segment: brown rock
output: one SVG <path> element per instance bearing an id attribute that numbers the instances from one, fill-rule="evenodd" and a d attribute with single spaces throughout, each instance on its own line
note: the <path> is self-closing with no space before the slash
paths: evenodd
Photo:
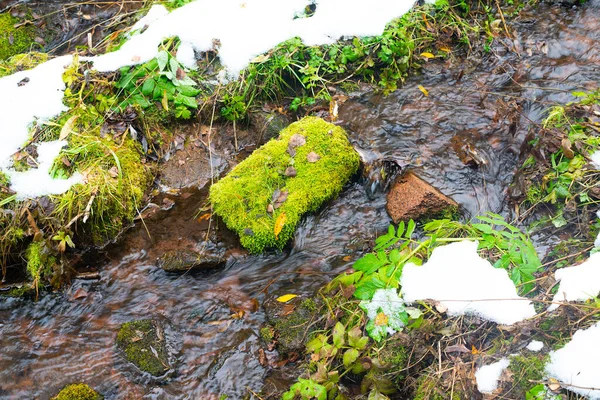
<path id="1" fill-rule="evenodd" d="M 421 179 L 412 172 L 408 172 L 397 179 L 387 196 L 386 210 L 394 222 L 406 221 L 411 219 L 415 220 L 425 216 L 431 216 L 441 212 L 450 207 L 458 207 L 457 203 Z"/>

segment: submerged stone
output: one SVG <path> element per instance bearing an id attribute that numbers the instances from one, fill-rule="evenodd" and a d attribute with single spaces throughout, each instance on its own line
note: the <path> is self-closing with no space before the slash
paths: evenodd
<path id="1" fill-rule="evenodd" d="M 136 366 L 141 370 L 157 377 L 161 376 L 171 369 L 165 338 L 164 329 L 158 321 L 154 320 L 138 320 L 124 323 L 121 327 L 117 336 L 117 345 L 123 352 L 127 360 Z"/>
<path id="2" fill-rule="evenodd" d="M 105 398 L 87 385 L 82 383 L 72 384 L 68 385 L 61 390 L 58 395 L 52 398 L 52 400 L 101 400 Z"/>
<path id="3" fill-rule="evenodd" d="M 396 180 L 387 196 L 386 210 L 395 224 L 401 221 L 416 220 L 422 217 L 430 217 L 448 210 L 455 210 L 459 207 L 456 202 L 433 187 L 411 172 L 408 172 Z"/>
<path id="4" fill-rule="evenodd" d="M 216 248 L 214 245 L 209 248 L 204 249 L 201 253 L 183 249 L 169 251 L 163 254 L 158 260 L 158 266 L 164 270 L 170 272 L 184 272 L 193 269 L 201 269 L 214 267 L 225 262 L 224 249 Z"/>
<path id="5" fill-rule="evenodd" d="M 236 232 L 240 237 L 241 244 L 252 253 L 259 253 L 268 248 L 281 249 L 290 240 L 301 217 L 306 213 L 315 211 L 326 201 L 337 195 L 348 180 L 358 169 L 360 158 L 351 146 L 343 129 L 316 117 L 307 117 L 283 130 L 277 140 L 272 140 L 257 150 L 245 160 L 236 166 L 226 177 L 211 187 L 210 198 L 215 213 L 222 217 L 227 227 Z M 274 204 L 273 195 L 278 189 L 280 193 L 287 192 L 287 198 L 280 204 Z M 313 157 L 307 158 L 310 153 L 318 154 L 320 158 L 316 162 Z M 292 165 L 296 174 L 290 174 Z"/>

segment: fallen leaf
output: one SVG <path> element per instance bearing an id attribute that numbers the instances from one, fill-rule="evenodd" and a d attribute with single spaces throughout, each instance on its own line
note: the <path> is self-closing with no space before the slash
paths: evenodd
<path id="1" fill-rule="evenodd" d="M 268 204 L 267 208 L 267 212 L 270 214 L 272 214 L 274 212 L 274 208 L 272 204 Z"/>
<path id="2" fill-rule="evenodd" d="M 280 191 L 277 197 L 275 198 L 273 203 L 274 209 L 281 207 L 286 200 L 288 196 L 288 191 L 286 190 L 282 190 L 284 191 Z"/>
<path id="3" fill-rule="evenodd" d="M 284 173 L 285 176 L 290 177 L 295 177 L 297 174 L 297 170 L 292 166 L 288 166 L 290 167 L 287 167 Z"/>
<path id="4" fill-rule="evenodd" d="M 257 56 L 253 59 L 252 58 L 251 63 L 262 63 L 268 60 L 269 59 L 269 55 L 267 54 L 264 54 Z"/>
<path id="5" fill-rule="evenodd" d="M 282 212 L 277 218 L 275 222 L 274 228 L 274 232 L 276 239 L 278 239 L 278 235 L 281 231 L 286 221 L 286 216 L 285 212 Z"/>
<path id="6" fill-rule="evenodd" d="M 563 153 L 568 159 L 572 159 L 576 156 L 575 155 L 572 149 L 572 145 L 571 141 L 567 138 L 563 138 L 561 142 L 561 148 L 563 152 Z"/>
<path id="7" fill-rule="evenodd" d="M 550 390 L 553 392 L 557 392 L 561 389 L 561 385 L 559 381 L 557 379 L 553 378 L 549 378 L 548 381 L 547 385 L 549 390 Z"/>
<path id="8" fill-rule="evenodd" d="M 307 161 L 310 163 L 314 163 L 320 160 L 321 156 L 314 152 L 311 152 L 307 154 Z"/>
<path id="9" fill-rule="evenodd" d="M 418 85 L 418 89 L 427 97 L 429 96 L 429 93 L 427 89 L 421 85 Z"/>
<path id="10" fill-rule="evenodd" d="M 161 104 L 164 110 L 168 112 L 169 110 L 168 104 L 168 100 L 167 91 L 165 90 L 163 90 L 163 96 L 161 102 Z"/>
<path id="11" fill-rule="evenodd" d="M 475 355 L 480 353 L 480 351 L 473 345 L 472 344 L 471 353 L 471 354 Z"/>
<path id="12" fill-rule="evenodd" d="M 65 123 L 62 128 L 59 136 L 59 140 L 64 140 L 69 136 L 73 129 L 75 121 L 77 120 L 79 116 L 77 115 L 73 115 L 75 116 L 70 117 Z"/>
<path id="13" fill-rule="evenodd" d="M 88 294 L 83 288 L 79 288 L 72 294 L 71 299 L 72 300 L 76 300 L 82 298 L 84 298 L 88 296 Z"/>
<path id="14" fill-rule="evenodd" d="M 470 353 L 471 351 L 462 344 L 457 344 L 459 345 L 454 345 L 446 347 L 445 352 L 449 353 L 453 352 L 462 353 Z"/>
<path id="15" fill-rule="evenodd" d="M 443 51 L 447 53 L 449 53 L 453 51 L 450 48 L 446 47 L 440 47 L 441 48 L 439 50 Z"/>
<path id="16" fill-rule="evenodd" d="M 289 315 L 295 311 L 296 306 L 293 304 L 285 304 L 280 314 L 279 315 L 283 317 Z"/>
<path id="17" fill-rule="evenodd" d="M 283 295 L 277 298 L 276 301 L 284 303 L 286 303 L 294 298 L 298 296 L 299 295 L 293 294 L 285 294 L 287 295 Z"/>
<path id="18" fill-rule="evenodd" d="M 424 52 L 420 54 L 420 56 L 428 59 L 432 59 L 436 57 L 431 53 L 427 52 Z"/>

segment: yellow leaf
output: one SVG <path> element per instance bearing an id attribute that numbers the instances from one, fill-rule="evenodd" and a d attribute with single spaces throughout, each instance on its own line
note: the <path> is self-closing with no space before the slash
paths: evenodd
<path id="1" fill-rule="evenodd" d="M 281 231 L 286 221 L 286 216 L 285 212 L 282 212 L 277 218 L 275 222 L 274 228 L 274 232 L 276 239 L 278 239 L 278 235 Z"/>
<path id="2" fill-rule="evenodd" d="M 557 379 L 553 378 L 549 378 L 547 384 L 549 389 L 553 392 L 557 392 L 560 390 L 561 386 L 560 382 Z"/>
<path id="3" fill-rule="evenodd" d="M 438 49 L 447 53 L 451 53 L 453 51 L 450 48 L 446 47 L 440 47 L 440 49 Z"/>
<path id="4" fill-rule="evenodd" d="M 264 54 L 256 56 L 253 60 L 252 58 L 251 63 L 262 63 L 266 61 L 270 58 L 269 54 Z"/>
<path id="5" fill-rule="evenodd" d="M 285 303 L 298 296 L 295 294 L 288 294 L 280 296 L 276 300 L 279 302 Z"/>
<path id="6" fill-rule="evenodd" d="M 75 115 L 71 117 L 70 117 L 63 126 L 60 133 L 59 138 L 60 141 L 64 140 L 69 136 L 73 129 L 75 121 L 77 120 L 78 116 L 79 115 Z"/>
<path id="7" fill-rule="evenodd" d="M 427 89 L 421 85 L 418 85 L 418 89 L 427 97 L 429 96 L 429 93 Z"/>
<path id="8" fill-rule="evenodd" d="M 426 52 L 424 52 L 419 55 L 422 57 L 426 57 L 424 58 L 431 59 L 436 57 L 431 53 L 427 52 Z"/>
<path id="9" fill-rule="evenodd" d="M 161 102 L 162 106 L 164 109 L 164 110 L 168 112 L 169 111 L 168 102 L 168 98 L 166 90 L 163 90 L 163 96 Z"/>
<path id="10" fill-rule="evenodd" d="M 474 355 L 479 354 L 480 352 L 476 347 L 472 345 L 471 353 Z"/>

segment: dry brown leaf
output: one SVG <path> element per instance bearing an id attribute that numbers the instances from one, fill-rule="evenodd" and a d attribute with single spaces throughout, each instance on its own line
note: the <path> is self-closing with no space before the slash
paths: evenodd
<path id="1" fill-rule="evenodd" d="M 75 116 L 70 117 L 65 123 L 62 128 L 59 136 L 59 140 L 64 140 L 70 135 L 73 130 L 74 125 L 79 116 L 77 115 L 73 115 Z"/>

